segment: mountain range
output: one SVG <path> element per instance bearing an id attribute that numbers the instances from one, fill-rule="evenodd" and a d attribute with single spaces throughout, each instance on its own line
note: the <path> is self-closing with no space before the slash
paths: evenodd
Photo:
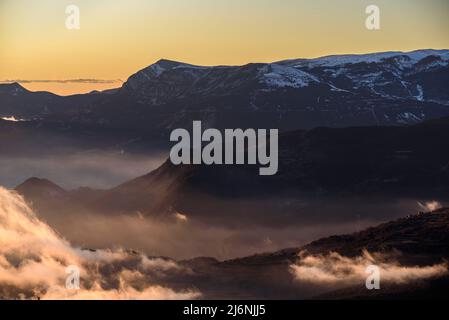
<path id="1" fill-rule="evenodd" d="M 387 126 L 339 128 L 320 128 L 283 133 L 279 141 L 279 173 L 272 177 L 259 176 L 257 166 L 248 165 L 238 166 L 174 165 L 168 160 L 156 170 L 107 190 L 84 188 L 68 191 L 45 179 L 31 178 L 15 188 L 35 205 L 39 212 L 56 212 L 63 208 L 79 212 L 93 211 L 108 214 L 134 214 L 138 211 L 141 215 L 169 219 L 177 212 L 185 213 L 192 217 L 218 223 L 236 223 L 285 224 L 327 221 L 343 221 L 357 212 L 380 219 L 386 218 L 382 213 L 396 211 L 399 216 L 411 208 L 397 206 L 398 199 L 407 199 L 414 205 L 419 201 L 427 201 L 437 199 L 443 203 L 449 200 L 447 192 L 449 185 L 449 142 L 445 139 L 449 134 L 449 117 L 410 126 L 394 127 Z"/>
<path id="2" fill-rule="evenodd" d="M 131 76 L 119 89 L 63 97 L 47 92 L 30 92 L 17 83 L 0 85 L 0 149 L 3 157 L 11 153 L 36 162 L 44 154 L 56 158 L 74 152 L 90 155 L 91 150 L 110 150 L 123 154 L 144 153 L 168 147 L 168 134 L 175 128 L 191 128 L 193 120 L 201 120 L 204 128 L 279 128 L 279 173 L 274 176 L 259 176 L 257 166 L 247 165 L 237 166 L 173 165 L 168 159 L 155 170 L 108 188 L 98 189 L 87 186 L 70 190 L 42 177 L 32 177 L 15 188 L 33 207 L 41 219 L 53 227 L 57 221 L 73 234 L 63 233 L 67 237 L 82 233 L 80 221 L 97 221 L 97 227 L 117 219 L 133 217 L 140 225 L 150 221 L 178 227 L 175 232 L 189 230 L 229 230 L 244 234 L 254 227 L 263 236 L 275 230 L 303 230 L 318 226 L 322 229 L 351 225 L 351 231 L 359 221 L 393 221 L 351 234 L 329 237 L 289 249 L 225 261 L 201 257 L 177 262 L 190 272 L 154 279 L 158 284 L 176 289 L 195 287 L 207 298 L 293 299 L 302 298 L 391 298 L 443 296 L 449 286 L 447 267 L 449 234 L 447 209 L 436 210 L 431 213 L 410 214 L 434 199 L 446 208 L 449 203 L 449 120 L 449 50 L 419 50 L 411 52 L 389 52 L 359 55 L 345 55 L 233 66 L 206 67 L 166 60 L 161 60 Z M 311 283 L 301 278 L 301 268 L 322 272 L 325 280 L 334 264 L 342 263 L 344 278 L 362 264 L 376 261 L 397 280 L 384 283 L 381 292 L 367 291 L 362 282 L 331 285 Z M 400 273 L 409 271 L 412 275 L 431 274 L 429 278 L 401 278 Z M 300 236 L 289 233 L 292 243 Z M 12 158 L 5 162 L 14 169 Z M 201 229 L 187 229 L 194 224 Z M 433 277 L 433 270 L 441 272 Z"/>
<path id="3" fill-rule="evenodd" d="M 153 140 L 165 139 L 173 128 L 189 128 L 193 120 L 201 120 L 205 126 L 220 128 L 278 128 L 284 131 L 299 129 L 309 129 L 322 126 L 331 127 L 410 124 L 449 115 L 449 50 L 419 50 L 411 52 L 389 52 L 360 55 L 345 55 L 324 57 L 315 59 L 300 59 L 267 63 L 252 63 L 241 66 L 223 66 L 207 67 L 166 60 L 161 60 L 131 76 L 120 88 L 101 92 L 63 97 L 44 92 L 31 92 L 16 83 L 0 85 L 0 118 L 28 120 L 45 127 L 51 123 L 76 130 L 85 129 L 111 128 L 134 131 Z M 17 126 L 28 126 L 21 121 Z"/>

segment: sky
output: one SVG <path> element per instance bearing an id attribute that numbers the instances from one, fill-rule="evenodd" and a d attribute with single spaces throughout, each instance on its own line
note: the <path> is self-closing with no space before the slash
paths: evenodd
<path id="1" fill-rule="evenodd" d="M 407 51 L 424 48 L 449 49 L 449 0 L 273 0 L 0 0 L 0 82 L 19 80 L 29 90 L 48 90 L 62 95 L 120 86 L 130 75 L 162 58 L 202 65 L 239 65 L 251 62 L 270 62 L 285 59 L 322 56 L 331 54 L 362 53 L 394 50 Z M 380 8 L 381 30 L 371 31 L 365 27 L 366 14 L 365 7 L 374 4 Z M 70 30 L 66 28 L 66 7 L 72 3 L 80 8 L 80 30 Z"/>

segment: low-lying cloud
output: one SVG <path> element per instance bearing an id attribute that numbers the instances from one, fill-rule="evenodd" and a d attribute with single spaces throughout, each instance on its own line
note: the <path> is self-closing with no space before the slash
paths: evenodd
<path id="1" fill-rule="evenodd" d="M 138 212 L 120 215 L 87 214 L 69 213 L 65 211 L 63 215 L 56 213 L 51 215 L 46 214 L 43 218 L 53 227 L 75 244 L 85 247 L 102 248 L 108 248 L 114 246 L 129 248 L 154 256 L 165 256 L 180 260 L 206 256 L 224 260 L 252 255 L 256 253 L 271 252 L 287 248 L 298 247 L 321 237 L 341 232 L 351 232 L 354 228 L 353 223 L 343 224 L 312 226 L 293 225 L 288 227 L 276 227 L 248 225 L 241 228 L 234 228 L 223 225 L 211 224 L 201 221 L 199 217 L 185 213 L 174 213 L 169 220 L 161 220 L 157 217 L 144 216 Z M 373 224 L 369 220 L 361 223 L 362 228 Z"/>
<path id="2" fill-rule="evenodd" d="M 412 281 L 433 278 L 448 274 L 448 267 L 447 263 L 443 263 L 427 266 L 403 266 L 398 262 L 384 254 L 377 253 L 372 255 L 368 251 L 364 251 L 362 255 L 355 257 L 345 257 L 336 252 L 332 252 L 326 255 L 310 255 L 305 252 L 300 252 L 297 263 L 290 266 L 291 272 L 298 281 L 320 285 L 331 286 L 334 288 L 352 285 L 363 284 L 368 276 L 367 267 L 371 265 L 375 265 L 379 268 L 380 272 L 381 281 L 399 284 L 407 283 Z"/>
<path id="3" fill-rule="evenodd" d="M 175 290 L 158 284 L 158 280 L 170 274 L 181 274 L 190 272 L 172 260 L 157 258 L 151 259 L 141 254 L 118 249 L 114 250 L 84 250 L 74 247 L 46 224 L 39 220 L 34 213 L 21 197 L 14 192 L 0 188 L 0 298 L 5 299 L 151 299 L 193 299 L 200 296 L 199 292 L 187 288 L 180 290 Z M 76 265 L 80 271 L 80 290 L 66 289 L 67 267 Z"/>

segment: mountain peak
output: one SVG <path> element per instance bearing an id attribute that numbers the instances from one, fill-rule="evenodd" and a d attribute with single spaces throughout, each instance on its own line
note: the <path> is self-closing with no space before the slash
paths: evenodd
<path id="1" fill-rule="evenodd" d="M 49 195 L 53 197 L 64 195 L 66 191 L 58 185 L 47 179 L 43 179 L 34 177 L 28 179 L 16 187 L 15 190 L 21 194 L 25 196 L 40 194 L 40 195 L 44 194 Z"/>
<path id="2" fill-rule="evenodd" d="M 161 58 L 163 59 L 160 59 L 152 65 L 159 65 L 159 66 L 168 68 L 177 66 L 186 64 L 178 61 L 176 61 L 167 59 Z"/>
<path id="3" fill-rule="evenodd" d="M 189 68 L 204 68 L 202 67 L 182 62 L 171 60 L 165 59 L 161 59 L 156 62 L 143 70 L 141 71 L 149 70 L 147 69 L 155 71 L 160 74 L 166 71 L 166 70 L 170 70 L 176 68 L 182 67 Z"/>
<path id="4" fill-rule="evenodd" d="M 13 82 L 9 84 L 11 87 L 25 89 L 19 82 Z"/>
<path id="5" fill-rule="evenodd" d="M 188 71 L 205 69 L 206 67 L 197 66 L 181 62 L 165 59 L 161 59 L 156 62 L 132 75 L 125 84 L 125 86 L 134 90 L 138 88 L 143 84 L 147 83 L 148 81 L 157 80 L 160 76 L 168 71 L 176 69 L 184 69 L 181 71 Z"/>
<path id="6" fill-rule="evenodd" d="M 15 93 L 27 92 L 28 90 L 23 87 L 20 83 L 16 82 L 12 82 L 10 83 L 6 83 L 0 84 L 0 91 L 5 91 Z"/>
<path id="7" fill-rule="evenodd" d="M 140 82 L 140 78 L 147 79 L 157 78 L 166 71 L 180 66 L 187 65 L 183 63 L 175 61 L 165 59 L 161 59 L 156 62 L 145 68 L 137 72 L 129 78 L 127 82 L 135 83 L 135 81 Z"/>

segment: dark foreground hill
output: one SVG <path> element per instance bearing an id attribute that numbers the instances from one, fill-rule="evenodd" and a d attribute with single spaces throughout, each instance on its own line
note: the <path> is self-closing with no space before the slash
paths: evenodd
<path id="1" fill-rule="evenodd" d="M 211 258 L 201 258 L 180 262 L 184 265 L 192 269 L 192 274 L 186 278 L 169 280 L 170 285 L 188 286 L 190 284 L 197 288 L 208 298 L 291 299 L 316 297 L 323 299 L 400 299 L 417 298 L 421 299 L 446 298 L 449 287 L 449 275 L 445 263 L 449 258 L 449 209 L 442 209 L 434 212 L 418 214 L 380 225 L 354 234 L 328 237 L 311 243 L 301 248 L 294 248 L 272 253 L 262 254 L 244 258 L 221 262 Z M 366 289 L 364 279 L 346 284 L 342 283 L 325 285 L 317 282 L 307 282 L 295 279 L 291 266 L 300 263 L 299 253 L 303 252 L 304 256 L 312 255 L 325 257 L 332 252 L 337 253 L 356 262 L 356 258 L 362 256 L 367 249 L 373 255 L 389 256 L 390 263 L 393 259 L 403 273 L 413 272 L 410 268 L 423 268 L 442 263 L 443 271 L 425 279 L 410 276 L 407 281 L 399 282 L 384 280 L 381 284 L 381 290 L 370 291 Z M 351 269 L 347 269 L 347 276 L 351 276 Z M 382 263 L 378 259 L 370 263 Z"/>

